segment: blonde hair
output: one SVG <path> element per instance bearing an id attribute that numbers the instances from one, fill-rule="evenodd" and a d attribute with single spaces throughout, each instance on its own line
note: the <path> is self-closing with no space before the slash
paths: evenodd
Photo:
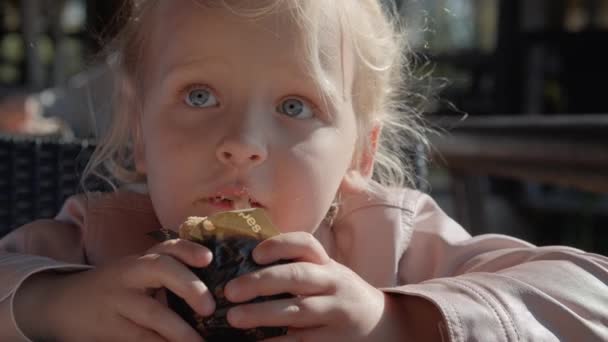
<path id="1" fill-rule="evenodd" d="M 405 38 L 396 9 L 381 6 L 378 0 L 334 0 L 330 1 L 276 0 L 253 1 L 231 0 L 191 0 L 224 7 L 247 18 L 256 18 L 286 7 L 304 32 L 310 70 L 320 89 L 330 102 L 335 100 L 339 95 L 330 82 L 325 82 L 327 58 L 334 53 L 322 45 L 322 35 L 327 35 L 326 22 L 338 22 L 337 34 L 342 43 L 353 47 L 355 71 L 352 92 L 353 108 L 358 120 L 358 139 L 353 160 L 358 163 L 366 150 L 372 146 L 370 131 L 374 125 L 380 125 L 381 131 L 374 159 L 374 181 L 385 186 L 415 186 L 413 163 L 406 153 L 426 144 L 419 106 L 409 100 L 416 98 L 411 90 L 413 78 L 412 68 L 406 56 L 408 52 Z M 110 128 L 101 139 L 84 172 L 83 181 L 89 176 L 97 176 L 107 181 L 113 188 L 126 184 L 144 182 L 146 176 L 136 173 L 133 158 L 133 139 L 139 133 L 127 102 L 138 92 L 138 73 L 145 42 L 144 30 L 147 24 L 147 14 L 157 0 L 132 0 L 125 3 L 122 14 L 124 25 L 119 33 L 109 46 L 108 52 L 117 56 L 114 65 L 117 82 L 115 104 Z M 328 6 L 334 6 L 333 10 L 328 10 Z"/>

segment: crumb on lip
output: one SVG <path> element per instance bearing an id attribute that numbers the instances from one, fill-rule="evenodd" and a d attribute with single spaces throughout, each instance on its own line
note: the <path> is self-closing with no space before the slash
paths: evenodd
<path id="1" fill-rule="evenodd" d="M 204 202 L 213 203 L 220 202 L 224 201 L 233 203 L 235 209 L 237 210 L 253 208 L 263 208 L 262 204 L 247 196 L 233 198 L 221 196 L 211 196 L 203 200 Z"/>

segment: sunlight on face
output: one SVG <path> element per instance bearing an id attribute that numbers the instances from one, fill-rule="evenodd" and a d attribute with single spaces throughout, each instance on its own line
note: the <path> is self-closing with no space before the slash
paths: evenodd
<path id="1" fill-rule="evenodd" d="M 302 34 L 287 12 L 269 15 L 258 20 L 249 20 L 218 7 L 208 8 L 191 1 L 166 1 L 159 3 L 155 11 L 157 25 L 151 29 L 144 54 L 145 64 L 141 81 L 143 92 L 139 97 L 143 109 L 142 122 L 142 154 L 136 157 L 138 170 L 146 173 L 150 194 L 159 219 L 165 227 L 175 229 L 189 215 L 206 215 L 229 208 L 230 202 L 212 203 L 209 198 L 245 187 L 251 200 L 266 209 L 274 222 L 283 231 L 314 231 L 323 219 L 351 162 L 356 139 L 356 123 L 350 100 L 346 99 L 329 110 L 308 70 Z M 328 67 L 329 76 L 339 89 L 350 93 L 353 70 L 336 64 Z"/>

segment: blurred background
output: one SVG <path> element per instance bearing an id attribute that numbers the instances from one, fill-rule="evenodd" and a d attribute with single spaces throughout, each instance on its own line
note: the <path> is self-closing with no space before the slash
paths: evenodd
<path id="1" fill-rule="evenodd" d="M 442 134 L 432 135 L 432 151 L 417 154 L 420 188 L 436 198 L 444 210 L 474 234 L 504 233 L 523 238 L 539 245 L 565 244 L 608 255 L 608 104 L 605 84 L 608 80 L 608 0 L 382 0 L 388 5 L 396 6 L 408 30 L 408 39 L 416 56 L 415 70 L 422 80 L 421 89 L 441 87 L 441 93 L 428 96 L 427 121 Z M 106 128 L 111 102 L 111 78 L 107 71 L 107 61 L 99 58 L 104 39 L 112 36 L 116 13 L 122 2 L 118 0 L 0 0 L 0 135 L 14 143 L 15 138 L 40 137 L 65 141 L 93 141 Z M 18 195 L 0 195 L 0 233 L 30 219 L 12 207 Z M 39 181 L 33 190 L 19 190 L 14 184 L 21 164 L 16 162 L 7 167 L 0 164 L 0 192 L 27 192 L 30 197 L 42 196 Z M 0 144 L 0 160 L 15 159 L 17 149 Z M 26 208 L 28 213 L 51 216 L 55 206 L 43 213 L 39 204 Z"/>

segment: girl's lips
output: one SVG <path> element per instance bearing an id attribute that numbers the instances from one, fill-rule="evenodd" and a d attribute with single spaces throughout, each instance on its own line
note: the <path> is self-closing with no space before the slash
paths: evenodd
<path id="1" fill-rule="evenodd" d="M 223 210 L 228 210 L 243 209 L 248 207 L 257 208 L 264 208 L 264 206 L 257 202 L 253 201 L 252 202 L 250 198 L 245 200 L 245 204 L 241 203 L 237 206 L 237 203 L 235 203 L 235 200 L 228 198 L 212 197 L 204 200 L 204 202 L 214 207 L 219 208 Z"/>
<path id="2" fill-rule="evenodd" d="M 214 207 L 224 210 L 228 210 L 243 209 L 252 207 L 257 208 L 264 208 L 264 206 L 253 197 L 246 186 L 240 184 L 236 185 L 225 185 L 217 188 L 209 194 L 210 196 L 202 199 L 202 202 L 206 203 Z"/>
<path id="3" fill-rule="evenodd" d="M 205 202 L 214 207 L 219 208 L 223 210 L 234 210 L 234 202 L 231 200 L 222 200 L 218 201 L 207 199 Z"/>
<path id="4" fill-rule="evenodd" d="M 250 203 L 251 207 L 256 208 L 264 208 L 264 206 L 256 202 L 252 202 L 254 203 Z"/>

